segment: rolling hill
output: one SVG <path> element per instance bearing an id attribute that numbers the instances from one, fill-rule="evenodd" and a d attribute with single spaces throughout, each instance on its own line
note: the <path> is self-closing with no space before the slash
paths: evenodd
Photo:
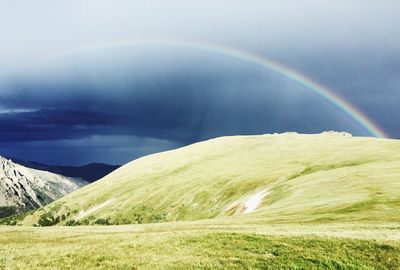
<path id="1" fill-rule="evenodd" d="M 14 163 L 10 160 L 0 157 L 0 218 L 3 218 L 41 207 L 87 184 L 87 182 L 81 179 L 75 178 L 71 178 L 60 175 L 38 170 L 28 168 Z"/>
<path id="2" fill-rule="evenodd" d="M 195 144 L 179 149 L 143 157 L 124 166 L 98 181 L 82 188 L 44 207 L 24 219 L 22 223 L 28 225 L 38 224 L 43 226 L 54 225 L 129 224 L 205 220 L 206 223 L 225 224 L 290 224 L 299 223 L 316 224 L 337 222 L 384 223 L 400 222 L 400 141 L 352 136 L 346 133 L 329 132 L 315 135 L 304 135 L 293 133 L 270 135 L 223 137 Z"/>

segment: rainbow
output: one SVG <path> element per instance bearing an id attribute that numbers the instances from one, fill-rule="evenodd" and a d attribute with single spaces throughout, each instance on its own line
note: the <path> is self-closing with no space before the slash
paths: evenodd
<path id="1" fill-rule="evenodd" d="M 128 41 L 105 43 L 98 45 L 86 47 L 83 47 L 78 50 L 64 54 L 65 55 L 69 55 L 72 53 L 79 53 L 96 50 L 107 49 L 117 47 L 148 46 L 166 46 L 181 47 L 223 55 L 228 57 L 232 57 L 245 62 L 260 66 L 274 72 L 303 86 L 312 91 L 329 102 L 349 116 L 359 124 L 374 137 L 388 138 L 384 131 L 358 109 L 338 95 L 332 90 L 328 88 L 300 73 L 279 63 L 258 55 L 237 49 L 209 43 L 202 42 L 198 42 L 170 40 L 163 40 L 152 40 Z"/>

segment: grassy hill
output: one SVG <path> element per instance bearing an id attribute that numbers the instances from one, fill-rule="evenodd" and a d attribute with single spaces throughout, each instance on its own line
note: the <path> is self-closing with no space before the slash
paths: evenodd
<path id="1" fill-rule="evenodd" d="M 400 141 L 374 138 L 352 137 L 342 133 L 326 133 L 315 135 L 303 135 L 292 133 L 277 135 L 241 136 L 218 138 L 179 149 L 149 156 L 133 161 L 100 180 L 77 191 L 45 207 L 24 219 L 23 225 L 75 225 L 151 223 L 213 219 L 216 224 L 271 224 L 349 222 L 376 223 L 400 222 Z"/>
<path id="2" fill-rule="evenodd" d="M 302 135 L 290 133 L 279 135 L 245 136 L 219 138 L 172 151 L 149 156 L 133 161 L 97 182 L 89 185 L 25 217 L 20 217 L 20 224 L 41 226 L 60 225 L 94 225 L 127 224 L 132 225 L 106 226 L 0 227 L 0 269 L 342 269 L 382 269 L 399 270 L 400 263 L 400 141 L 368 138 L 355 138 L 339 133 L 327 133 L 316 135 Z"/>

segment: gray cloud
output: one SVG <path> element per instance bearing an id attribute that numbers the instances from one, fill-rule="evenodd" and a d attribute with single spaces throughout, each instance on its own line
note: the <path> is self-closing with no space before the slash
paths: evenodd
<path id="1" fill-rule="evenodd" d="M 226 57 L 193 51 L 185 48 L 142 47 L 81 51 L 85 47 L 90 48 L 119 41 L 162 39 L 203 41 L 236 48 L 267 57 L 293 68 L 332 89 L 357 107 L 394 137 L 400 137 L 400 129 L 395 120 L 400 116 L 399 101 L 400 39 L 397 27 L 400 23 L 400 3 L 396 1 L 318 1 L 314 0 L 290 1 L 222 1 L 180 1 L 43 1 L 33 3 L 29 1 L 14 1 L 0 4 L 0 57 L 0 146 L 4 154 L 35 159 L 34 151 L 40 147 L 42 162 L 52 162 L 58 154 L 61 163 L 84 162 L 101 157 L 103 161 L 127 161 L 134 157 L 221 135 L 293 131 L 306 132 L 318 132 L 326 130 L 345 130 L 360 135 L 369 135 L 366 131 L 342 112 L 324 100 L 313 95 L 307 89 L 264 69 Z M 97 150 L 90 142 L 109 145 L 108 150 Z"/>
<path id="2" fill-rule="evenodd" d="M 33 60 L 37 61 L 79 48 L 119 40 L 138 40 L 162 37 L 176 39 L 205 40 L 230 46 L 246 48 L 255 51 L 265 48 L 271 51 L 283 50 L 302 51 L 306 48 L 314 49 L 319 48 L 348 50 L 369 47 L 377 49 L 399 48 L 399 38 L 396 33 L 400 20 L 398 15 L 400 8 L 400 2 L 391 0 L 381 1 L 364 0 L 348 1 L 343 0 L 333 1 L 303 0 L 294 2 L 289 0 L 279 1 L 203 1 L 199 2 L 187 1 L 100 1 L 42 1 L 33 3 L 29 1 L 9 1 L 1 4 L 0 15 L 0 32 L 4 33 L 0 38 L 0 56 L 3 62 L 12 64 L 23 63 L 28 64 Z"/>

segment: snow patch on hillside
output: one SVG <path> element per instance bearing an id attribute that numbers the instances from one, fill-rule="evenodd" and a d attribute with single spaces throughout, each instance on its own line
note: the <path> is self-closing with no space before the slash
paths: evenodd
<path id="1" fill-rule="evenodd" d="M 262 202 L 263 199 L 270 193 L 268 189 L 266 189 L 256 193 L 248 198 L 244 205 L 244 210 L 243 214 L 246 214 L 254 212 L 259 206 Z"/>
<path id="2" fill-rule="evenodd" d="M 81 210 L 77 217 L 77 220 L 82 219 L 82 218 L 91 214 L 102 208 L 103 208 L 110 204 L 113 200 L 114 199 L 109 199 L 111 200 L 108 200 L 89 209 L 85 211 Z"/>

